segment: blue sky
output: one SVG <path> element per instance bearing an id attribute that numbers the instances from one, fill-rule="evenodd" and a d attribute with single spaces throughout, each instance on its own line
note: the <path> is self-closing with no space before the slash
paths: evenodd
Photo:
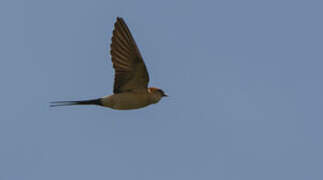
<path id="1" fill-rule="evenodd" d="M 236 180 L 309 180 L 323 180 L 323 110 L 323 70 L 323 46 L 322 1 L 303 1 L 279 0 L 267 1 L 169 1 L 148 1 L 58 0 L 54 1 L 30 0 L 25 1 L 4 1 L 0 2 L 1 36 L 0 71 L 1 88 L 0 153 L 0 180 L 69 180 L 73 179 L 118 180 L 180 180 L 213 179 Z M 140 49 L 150 74 L 150 85 L 162 88 L 170 97 L 146 108 L 132 111 L 119 111 L 93 106 L 50 108 L 48 102 L 59 100 L 75 100 L 101 97 L 112 93 L 114 71 L 109 56 L 109 45 L 116 16 L 124 17 Z"/>

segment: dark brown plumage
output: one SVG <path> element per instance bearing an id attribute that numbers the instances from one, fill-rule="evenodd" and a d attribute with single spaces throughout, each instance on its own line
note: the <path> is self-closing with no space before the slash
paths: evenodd
<path id="1" fill-rule="evenodd" d="M 110 53 L 111 53 L 112 60 L 115 71 L 114 89 L 113 92 L 116 93 L 120 93 L 128 91 L 135 90 L 147 89 L 149 80 L 149 75 L 148 73 L 142 57 L 134 39 L 131 34 L 129 29 L 126 24 L 122 18 L 118 17 L 114 27 Z"/>

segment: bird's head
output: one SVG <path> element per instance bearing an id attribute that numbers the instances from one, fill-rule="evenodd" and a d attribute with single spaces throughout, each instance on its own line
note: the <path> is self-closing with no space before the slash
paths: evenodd
<path id="1" fill-rule="evenodd" d="M 169 96 L 165 94 L 164 91 L 158 88 L 153 87 L 149 87 L 151 88 L 148 88 L 148 93 L 150 93 L 153 101 L 155 102 L 153 103 L 157 103 L 162 97 L 167 97 Z"/>

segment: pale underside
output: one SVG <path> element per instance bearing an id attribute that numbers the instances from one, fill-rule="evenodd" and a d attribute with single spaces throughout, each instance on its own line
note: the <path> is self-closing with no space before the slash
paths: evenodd
<path id="1" fill-rule="evenodd" d="M 126 93 L 121 93 L 115 94 L 108 96 L 102 98 L 101 101 L 103 106 L 112 108 L 113 109 L 123 110 L 136 109 L 144 107 L 153 103 L 151 96 L 151 94 L 147 93 L 140 93 L 128 92 L 124 92 Z"/>

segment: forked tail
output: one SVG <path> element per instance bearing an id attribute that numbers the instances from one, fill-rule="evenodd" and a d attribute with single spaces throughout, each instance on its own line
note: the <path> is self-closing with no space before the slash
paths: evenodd
<path id="1" fill-rule="evenodd" d="M 64 106 L 81 105 L 102 105 L 101 99 L 99 98 L 97 99 L 86 100 L 78 101 L 60 101 L 50 102 L 50 107 Z"/>

